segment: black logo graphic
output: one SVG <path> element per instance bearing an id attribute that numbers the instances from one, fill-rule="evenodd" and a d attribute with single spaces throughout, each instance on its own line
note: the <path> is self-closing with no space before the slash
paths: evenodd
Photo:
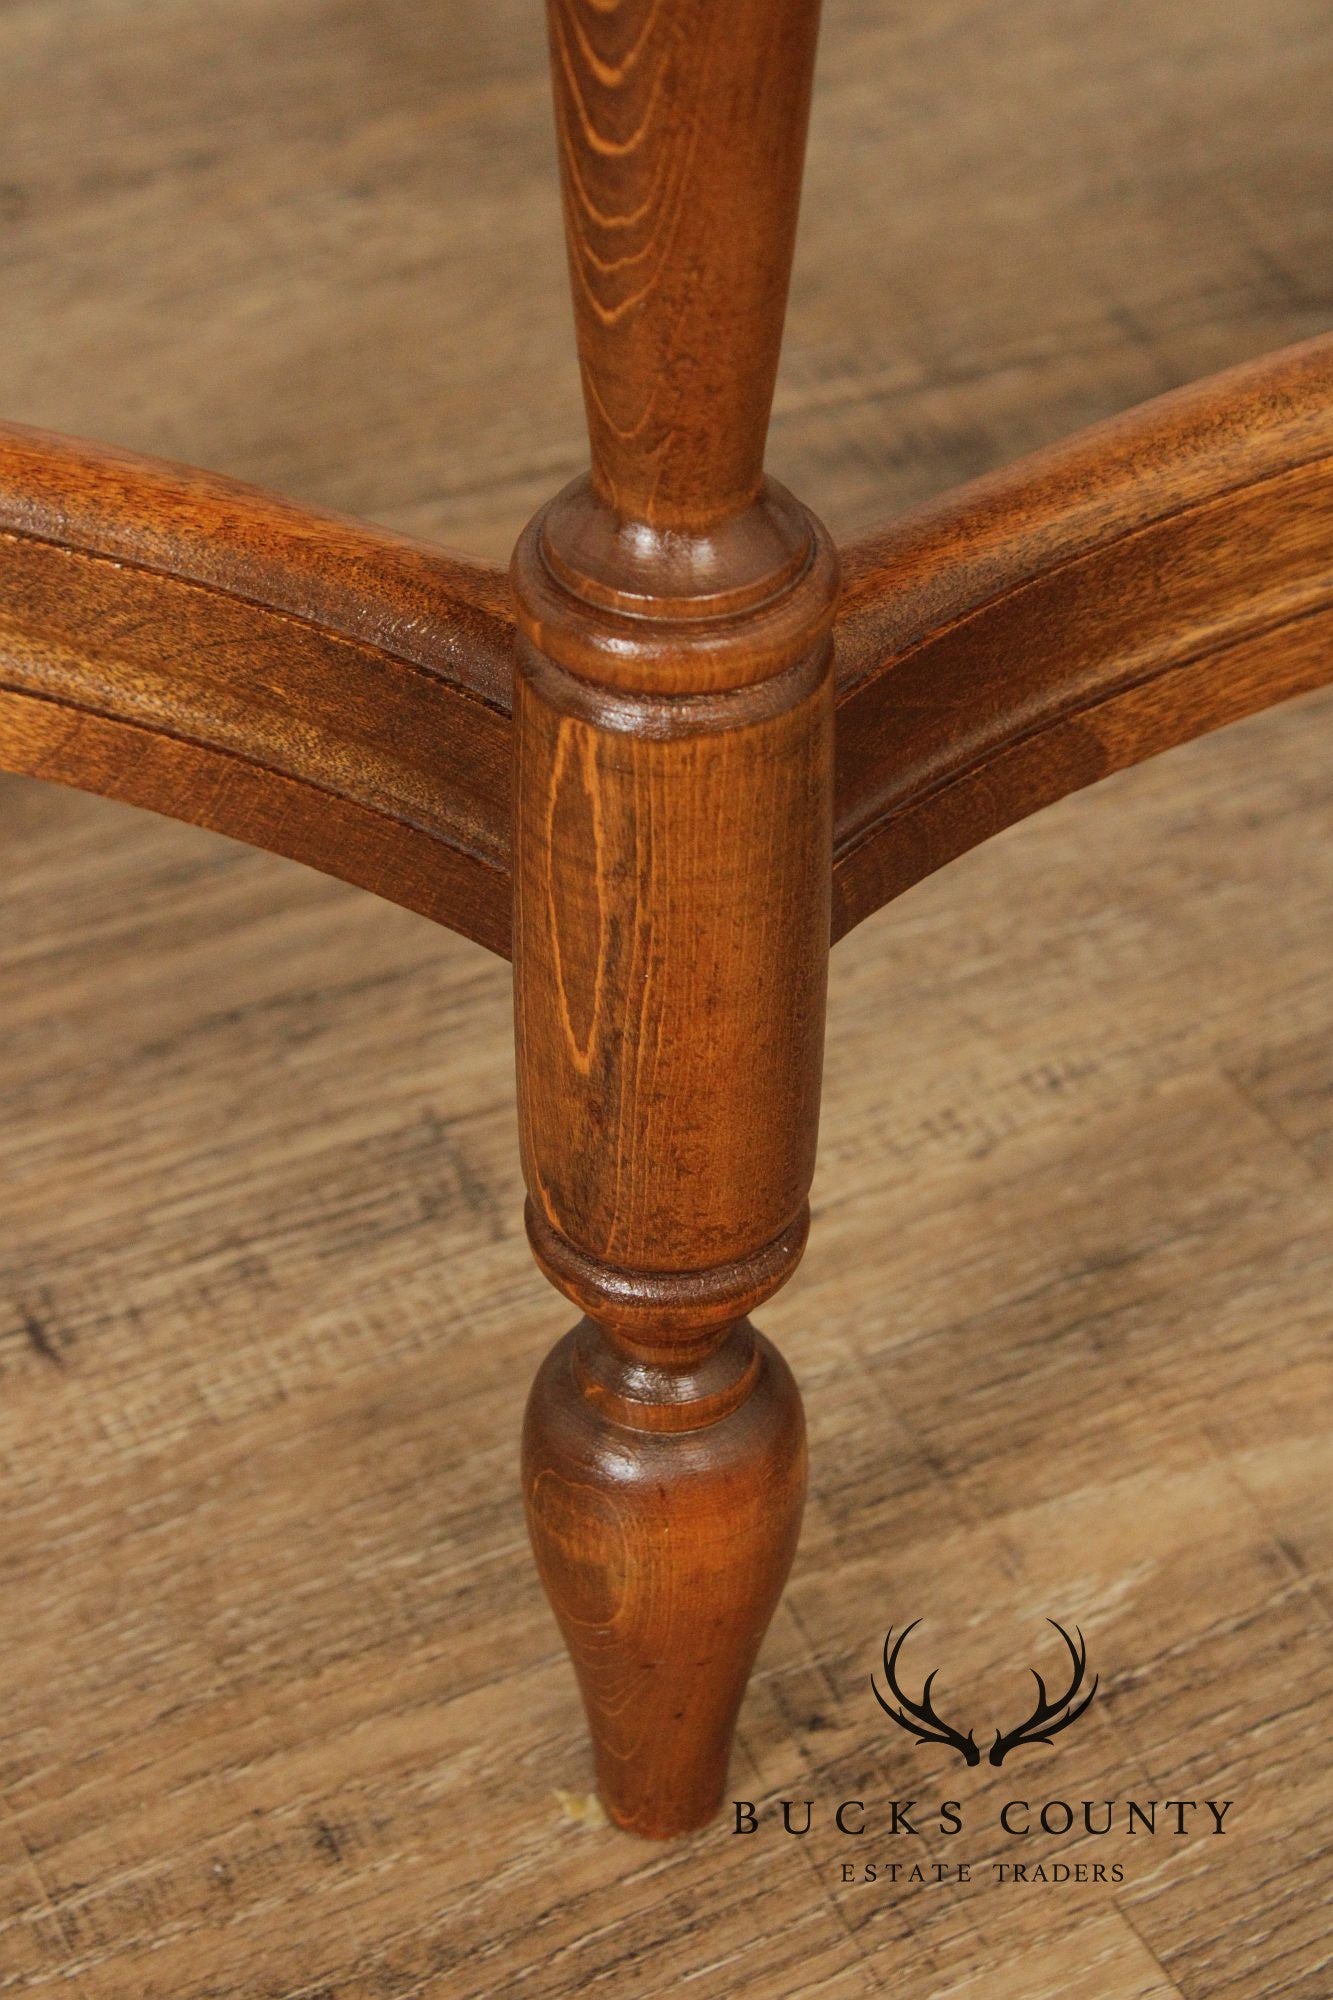
<path id="1" fill-rule="evenodd" d="M 998 1767 L 1012 1750 L 1025 1745 L 1048 1744 L 1086 1711 L 1098 1688 L 1100 1676 L 1095 1676 L 1086 1693 L 1081 1693 L 1087 1665 L 1086 1648 L 1082 1633 L 1076 1625 L 1077 1644 L 1054 1618 L 1047 1620 L 1068 1647 L 1073 1675 L 1065 1694 L 1051 1701 L 1043 1677 L 1036 1669 L 1030 1669 L 1039 1695 L 1031 1715 L 1007 1733 L 998 1729 L 987 1760 Z M 926 1678 L 920 1698 L 914 1701 L 900 1686 L 897 1676 L 898 1660 L 906 1639 L 920 1622 L 919 1618 L 903 1628 L 890 1651 L 893 1627 L 886 1633 L 883 1658 L 884 1678 L 897 1706 L 881 1693 L 873 1674 L 870 1685 L 881 1708 L 898 1726 L 914 1737 L 917 1744 L 941 1744 L 955 1751 L 968 1766 L 978 1766 L 983 1754 L 970 1727 L 965 1736 L 936 1713 L 930 1695 L 939 1670 L 934 1668 Z"/>

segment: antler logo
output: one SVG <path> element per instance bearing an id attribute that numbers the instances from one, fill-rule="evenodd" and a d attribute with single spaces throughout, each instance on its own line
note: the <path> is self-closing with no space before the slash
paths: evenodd
<path id="1" fill-rule="evenodd" d="M 1099 1676 L 1095 1676 L 1086 1694 L 1079 1695 L 1086 1672 L 1086 1644 L 1080 1629 L 1076 1626 L 1077 1646 L 1057 1620 L 1048 1619 L 1048 1623 L 1058 1632 L 1070 1655 L 1072 1675 L 1067 1691 L 1053 1702 L 1048 1697 L 1045 1682 L 1036 1669 L 1030 1669 L 1038 1691 L 1037 1704 L 1028 1718 L 1008 1733 L 998 1731 L 988 1759 L 994 1765 L 1000 1765 L 1010 1750 L 1025 1744 L 1050 1744 L 1055 1736 L 1079 1718 L 1091 1703 L 1099 1684 Z"/>
<path id="2" fill-rule="evenodd" d="M 981 1752 L 970 1729 L 966 1737 L 937 1715 L 931 1703 L 931 1690 L 939 1669 L 932 1670 L 926 1679 L 920 1700 L 914 1702 L 901 1688 L 897 1679 L 898 1658 L 906 1639 L 919 1623 L 919 1618 L 902 1630 L 890 1654 L 891 1626 L 885 1636 L 883 1661 L 886 1683 L 900 1706 L 894 1707 L 881 1693 L 872 1674 L 871 1686 L 877 1701 L 886 1714 L 903 1729 L 915 1737 L 917 1744 L 940 1743 L 954 1749 L 970 1767 L 980 1764 Z"/>
<path id="3" fill-rule="evenodd" d="M 1077 1644 L 1056 1620 L 1046 1621 L 1058 1632 L 1070 1654 L 1071 1680 L 1064 1694 L 1052 1701 L 1043 1678 L 1035 1668 L 1030 1669 L 1039 1695 L 1032 1713 L 1008 1733 L 997 1729 L 987 1761 L 999 1767 L 1011 1751 L 1026 1744 L 1049 1744 L 1084 1713 L 1097 1691 L 1100 1676 L 1095 1676 L 1086 1693 L 1082 1692 L 1087 1662 L 1085 1640 L 1076 1625 Z M 970 1727 L 966 1736 L 936 1713 L 930 1695 L 939 1669 L 932 1670 L 925 1681 L 920 1698 L 914 1701 L 902 1688 L 898 1679 L 898 1662 L 905 1640 L 921 1621 L 915 1620 L 901 1631 L 890 1651 L 893 1628 L 885 1635 L 883 1662 L 884 1675 L 892 1702 L 885 1697 L 872 1675 L 872 1692 L 883 1711 L 919 1745 L 937 1743 L 953 1749 L 969 1767 L 980 1764 L 982 1753 Z"/>

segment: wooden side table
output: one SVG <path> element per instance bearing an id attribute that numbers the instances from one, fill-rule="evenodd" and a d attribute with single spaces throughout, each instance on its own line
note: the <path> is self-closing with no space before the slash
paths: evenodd
<path id="1" fill-rule="evenodd" d="M 810 512 L 762 473 L 792 248 L 817 20 L 817 0 L 549 0 L 566 224 L 593 463 L 521 535 L 510 575 L 205 474 L 12 427 L 0 431 L 0 764 L 146 806 L 302 860 L 421 912 L 514 959 L 519 1091 L 530 1239 L 542 1269 L 584 1315 L 539 1370 L 524 1431 L 524 1490 L 537 1561 L 579 1673 L 607 1807 L 623 1827 L 668 1836 L 706 1821 L 721 1798 L 735 1713 L 797 1542 L 805 1475 L 803 1412 L 790 1372 L 747 1317 L 792 1274 L 808 1229 L 829 945 L 871 911 L 1002 827 L 1109 772 L 1333 678 L 1333 339 L 1314 342 L 1176 394 L 973 486 L 838 554 Z"/>

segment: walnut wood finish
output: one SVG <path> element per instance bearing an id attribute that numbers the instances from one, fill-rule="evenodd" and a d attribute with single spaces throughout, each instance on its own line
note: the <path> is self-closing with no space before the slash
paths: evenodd
<path id="1" fill-rule="evenodd" d="M 530 1237 L 541 1268 L 584 1314 L 539 1371 L 524 1426 L 524 1491 L 537 1560 L 583 1687 L 605 1802 L 622 1826 L 660 1836 L 697 1826 L 716 1808 L 743 1687 L 796 1545 L 804 1487 L 804 1421 L 792 1376 L 747 1316 L 790 1276 L 805 1240 L 817 1123 L 828 941 L 949 859 L 1081 784 L 1329 679 L 1333 622 L 1333 340 L 1313 342 L 1154 403 L 952 496 L 846 551 L 842 568 L 818 522 L 762 470 L 792 248 L 817 20 L 816 0 L 550 0 L 550 31 L 567 233 L 592 466 L 541 511 L 520 540 L 510 575 L 201 473 L 15 428 L 0 430 L 0 764 L 140 804 L 311 863 L 507 952 L 513 942 L 521 1134 Z"/>

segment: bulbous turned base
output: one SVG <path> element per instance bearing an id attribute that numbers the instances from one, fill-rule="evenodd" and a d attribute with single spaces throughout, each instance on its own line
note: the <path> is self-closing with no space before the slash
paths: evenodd
<path id="1" fill-rule="evenodd" d="M 540 1572 L 575 1666 L 591 1728 L 600 1795 L 613 1821 L 630 1832 L 665 1839 L 700 1827 L 714 1815 L 723 1797 L 735 1721 L 754 1660 L 786 1579 L 798 1538 L 806 1481 L 805 1423 L 799 1393 L 784 1359 L 744 1320 L 727 1329 L 720 1342 L 668 1363 L 633 1351 L 586 1318 L 551 1351 L 539 1372 L 528 1404 L 523 1437 L 523 1483 L 529 1528 Z"/>

